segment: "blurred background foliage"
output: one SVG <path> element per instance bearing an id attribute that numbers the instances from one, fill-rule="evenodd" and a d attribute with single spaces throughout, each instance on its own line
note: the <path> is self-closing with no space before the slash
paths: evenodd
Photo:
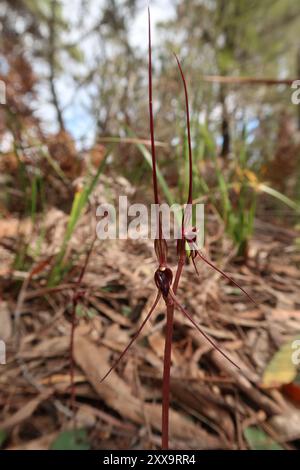
<path id="1" fill-rule="evenodd" d="M 290 81 L 300 76 L 300 46 L 298 38 L 300 23 L 300 4 L 292 0 L 180 0 L 151 2 L 154 21 L 154 109 L 161 185 L 166 199 L 184 201 L 187 187 L 187 160 L 183 93 L 172 51 L 176 52 L 182 60 L 189 86 L 193 138 L 195 199 L 209 202 L 222 220 L 239 253 L 245 256 L 257 212 L 280 223 L 298 224 L 299 219 L 300 189 L 300 107 L 292 104 Z M 34 217 L 52 203 L 70 212 L 80 178 L 94 175 L 112 147 L 103 172 L 126 177 L 138 189 L 136 194 L 151 202 L 151 171 L 147 149 L 149 136 L 147 89 L 147 35 L 146 2 L 141 0 L 78 0 L 74 2 L 54 0 L 1 0 L 0 79 L 6 83 L 6 104 L 0 108 L 1 161 L 1 186 L 6 185 L 0 200 L 2 217 L 9 212 Z M 244 83 L 234 79 L 224 83 L 219 77 L 244 78 Z"/>

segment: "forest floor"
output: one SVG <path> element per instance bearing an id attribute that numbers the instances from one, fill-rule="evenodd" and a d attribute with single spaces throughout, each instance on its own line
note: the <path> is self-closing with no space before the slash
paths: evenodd
<path id="1" fill-rule="evenodd" d="M 103 384 L 101 378 L 128 342 L 153 303 L 156 293 L 153 277 L 156 267 L 152 241 L 96 241 L 81 286 L 81 299 L 78 305 L 74 348 L 76 396 L 74 417 L 70 408 L 70 339 L 73 288 L 91 240 L 90 213 L 82 217 L 69 246 L 69 255 L 75 260 L 69 273 L 57 287 L 48 287 L 46 282 L 53 255 L 61 244 L 67 221 L 67 215 L 54 207 L 48 214 L 41 250 L 43 260 L 27 271 L 12 268 L 21 235 L 30 239 L 29 248 L 37 243 L 35 228 L 29 220 L 6 219 L 0 221 L 1 292 L 0 311 L 0 336 L 7 344 L 7 365 L 0 365 L 0 446 L 6 449 L 90 448 L 117 449 L 160 448 L 161 400 L 165 316 L 164 303 L 160 303 L 138 339 L 124 359 Z M 236 369 L 205 341 L 180 312 L 176 312 L 172 359 L 170 448 L 192 449 L 299 448 L 300 436 L 300 383 L 296 365 L 291 360 L 293 340 L 300 334 L 300 254 L 295 241 L 299 233 L 277 224 L 257 220 L 246 263 L 239 263 L 235 258 L 231 242 L 225 237 L 222 227 L 211 214 L 207 219 L 206 253 L 249 292 L 259 305 L 253 304 L 234 287 L 203 263 L 198 262 L 199 278 L 190 263 L 186 266 L 177 295 L 203 329 L 231 356 L 241 369 Z M 171 250 L 171 259 L 176 265 L 176 252 Z M 80 430 L 79 438 L 74 441 L 74 429 Z"/>

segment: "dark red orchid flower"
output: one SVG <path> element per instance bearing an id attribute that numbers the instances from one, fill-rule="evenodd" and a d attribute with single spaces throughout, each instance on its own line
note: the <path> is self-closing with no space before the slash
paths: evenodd
<path id="1" fill-rule="evenodd" d="M 163 384 L 162 429 L 162 449 L 168 449 L 169 441 L 169 403 L 170 381 L 171 352 L 174 309 L 179 310 L 220 354 L 233 365 L 238 368 L 237 364 L 226 354 L 220 348 L 201 328 L 195 321 L 186 309 L 180 302 L 176 294 L 186 257 L 186 243 L 189 246 L 192 260 L 196 269 L 195 259 L 200 258 L 207 264 L 244 292 L 250 300 L 254 301 L 250 295 L 230 277 L 218 268 L 201 253 L 196 244 L 197 228 L 189 225 L 191 219 L 192 195 L 192 185 L 193 167 L 189 109 L 188 92 L 185 77 L 178 57 L 175 55 L 183 83 L 185 94 L 186 112 L 189 154 L 189 189 L 186 209 L 184 210 L 182 222 L 182 238 L 177 242 L 178 262 L 175 277 L 167 262 L 167 241 L 163 238 L 162 221 L 158 213 L 158 233 L 154 243 L 154 247 L 158 262 L 158 267 L 153 277 L 158 291 L 154 302 L 150 310 L 129 343 L 116 361 L 101 380 L 105 380 L 122 359 L 130 347 L 140 334 L 162 297 L 166 305 L 167 315 L 164 361 Z M 148 8 L 149 72 L 149 104 L 151 147 L 154 202 L 158 207 L 160 203 L 157 180 L 153 109 L 152 102 L 152 64 L 151 31 L 150 11 Z"/>

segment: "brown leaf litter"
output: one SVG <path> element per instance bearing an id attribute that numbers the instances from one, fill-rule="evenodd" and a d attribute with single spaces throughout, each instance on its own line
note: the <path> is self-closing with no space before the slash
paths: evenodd
<path id="1" fill-rule="evenodd" d="M 147 313 L 155 294 L 153 279 L 155 264 L 151 242 L 111 241 L 108 246 L 98 240 L 83 281 L 84 296 L 80 304 L 80 315 L 75 335 L 75 360 L 76 410 L 75 423 L 71 415 L 69 368 L 70 303 L 78 265 L 82 262 L 88 238 L 90 215 L 83 217 L 71 241 L 68 254 L 74 260 L 74 267 L 60 285 L 54 288 L 47 287 L 46 282 L 51 257 L 59 248 L 66 223 L 65 215 L 56 209 L 52 213 L 52 226 L 48 218 L 47 237 L 43 242 L 42 257 L 34 262 L 28 272 L 13 270 L 11 254 L 18 235 L 28 236 L 28 223 L 1 227 L 1 253 L 5 266 L 0 273 L 2 283 L 0 309 L 0 336 L 7 342 L 7 366 L 1 366 L 0 387 L 0 429 L 8 433 L 4 448 L 17 449 L 47 449 L 62 429 L 70 429 L 73 425 L 87 428 L 93 448 L 158 448 L 161 428 L 161 394 L 165 308 L 161 302 L 152 318 L 124 360 L 103 384 L 99 381 L 128 342 Z M 284 448 L 297 448 L 300 437 L 299 404 L 289 400 L 282 388 L 265 389 L 260 385 L 264 370 L 279 347 L 300 333 L 300 314 L 299 291 L 300 286 L 299 255 L 293 243 L 294 233 L 279 231 L 260 222 L 249 251 L 247 265 L 235 264 L 229 242 L 221 235 L 207 240 L 207 250 L 213 258 L 220 259 L 219 253 L 227 253 L 220 267 L 229 272 L 254 296 L 260 307 L 253 306 L 216 273 L 199 263 L 200 278 L 196 278 L 191 267 L 186 267 L 180 291 L 181 298 L 194 317 L 240 366 L 240 372 L 224 360 L 191 326 L 180 313 L 176 312 L 173 348 L 170 431 L 171 448 L 202 449 L 227 449 L 248 448 L 243 432 L 249 425 L 259 426 L 272 437 L 276 436 Z M 30 234 L 30 243 L 35 244 L 34 229 Z"/>

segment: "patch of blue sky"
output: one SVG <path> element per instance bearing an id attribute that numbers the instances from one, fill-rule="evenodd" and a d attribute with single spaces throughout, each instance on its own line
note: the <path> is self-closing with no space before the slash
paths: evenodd
<path id="1" fill-rule="evenodd" d="M 95 136 L 95 124 L 94 119 L 88 111 L 88 103 L 90 100 L 90 91 L 82 87 L 79 93 L 76 93 L 76 83 L 69 81 L 65 73 L 57 82 L 59 96 L 64 112 L 64 117 L 67 128 L 79 145 L 83 141 L 91 143 Z M 147 48 L 147 7 L 150 3 L 153 34 L 152 34 L 154 46 L 160 43 L 160 36 L 155 26 L 158 22 L 170 19 L 174 13 L 174 4 L 169 0 L 149 1 L 140 2 L 139 10 L 130 27 L 130 42 L 132 46 L 144 52 Z M 88 67 L 95 62 L 96 56 L 99 52 L 99 43 L 97 38 L 91 36 L 86 40 L 81 42 L 80 46 L 83 51 Z M 89 13 L 84 20 L 84 29 L 86 30 L 90 28 L 98 17 L 103 1 L 95 0 L 91 0 Z M 78 8 L 80 4 L 78 0 L 73 3 L 66 0 L 63 2 L 65 15 L 72 23 L 77 21 Z M 78 31 L 72 31 L 72 28 L 70 33 L 73 40 L 81 36 L 82 32 Z M 84 64 L 80 64 L 80 69 L 84 68 Z M 73 99 L 70 103 L 70 97 L 73 93 Z"/>

